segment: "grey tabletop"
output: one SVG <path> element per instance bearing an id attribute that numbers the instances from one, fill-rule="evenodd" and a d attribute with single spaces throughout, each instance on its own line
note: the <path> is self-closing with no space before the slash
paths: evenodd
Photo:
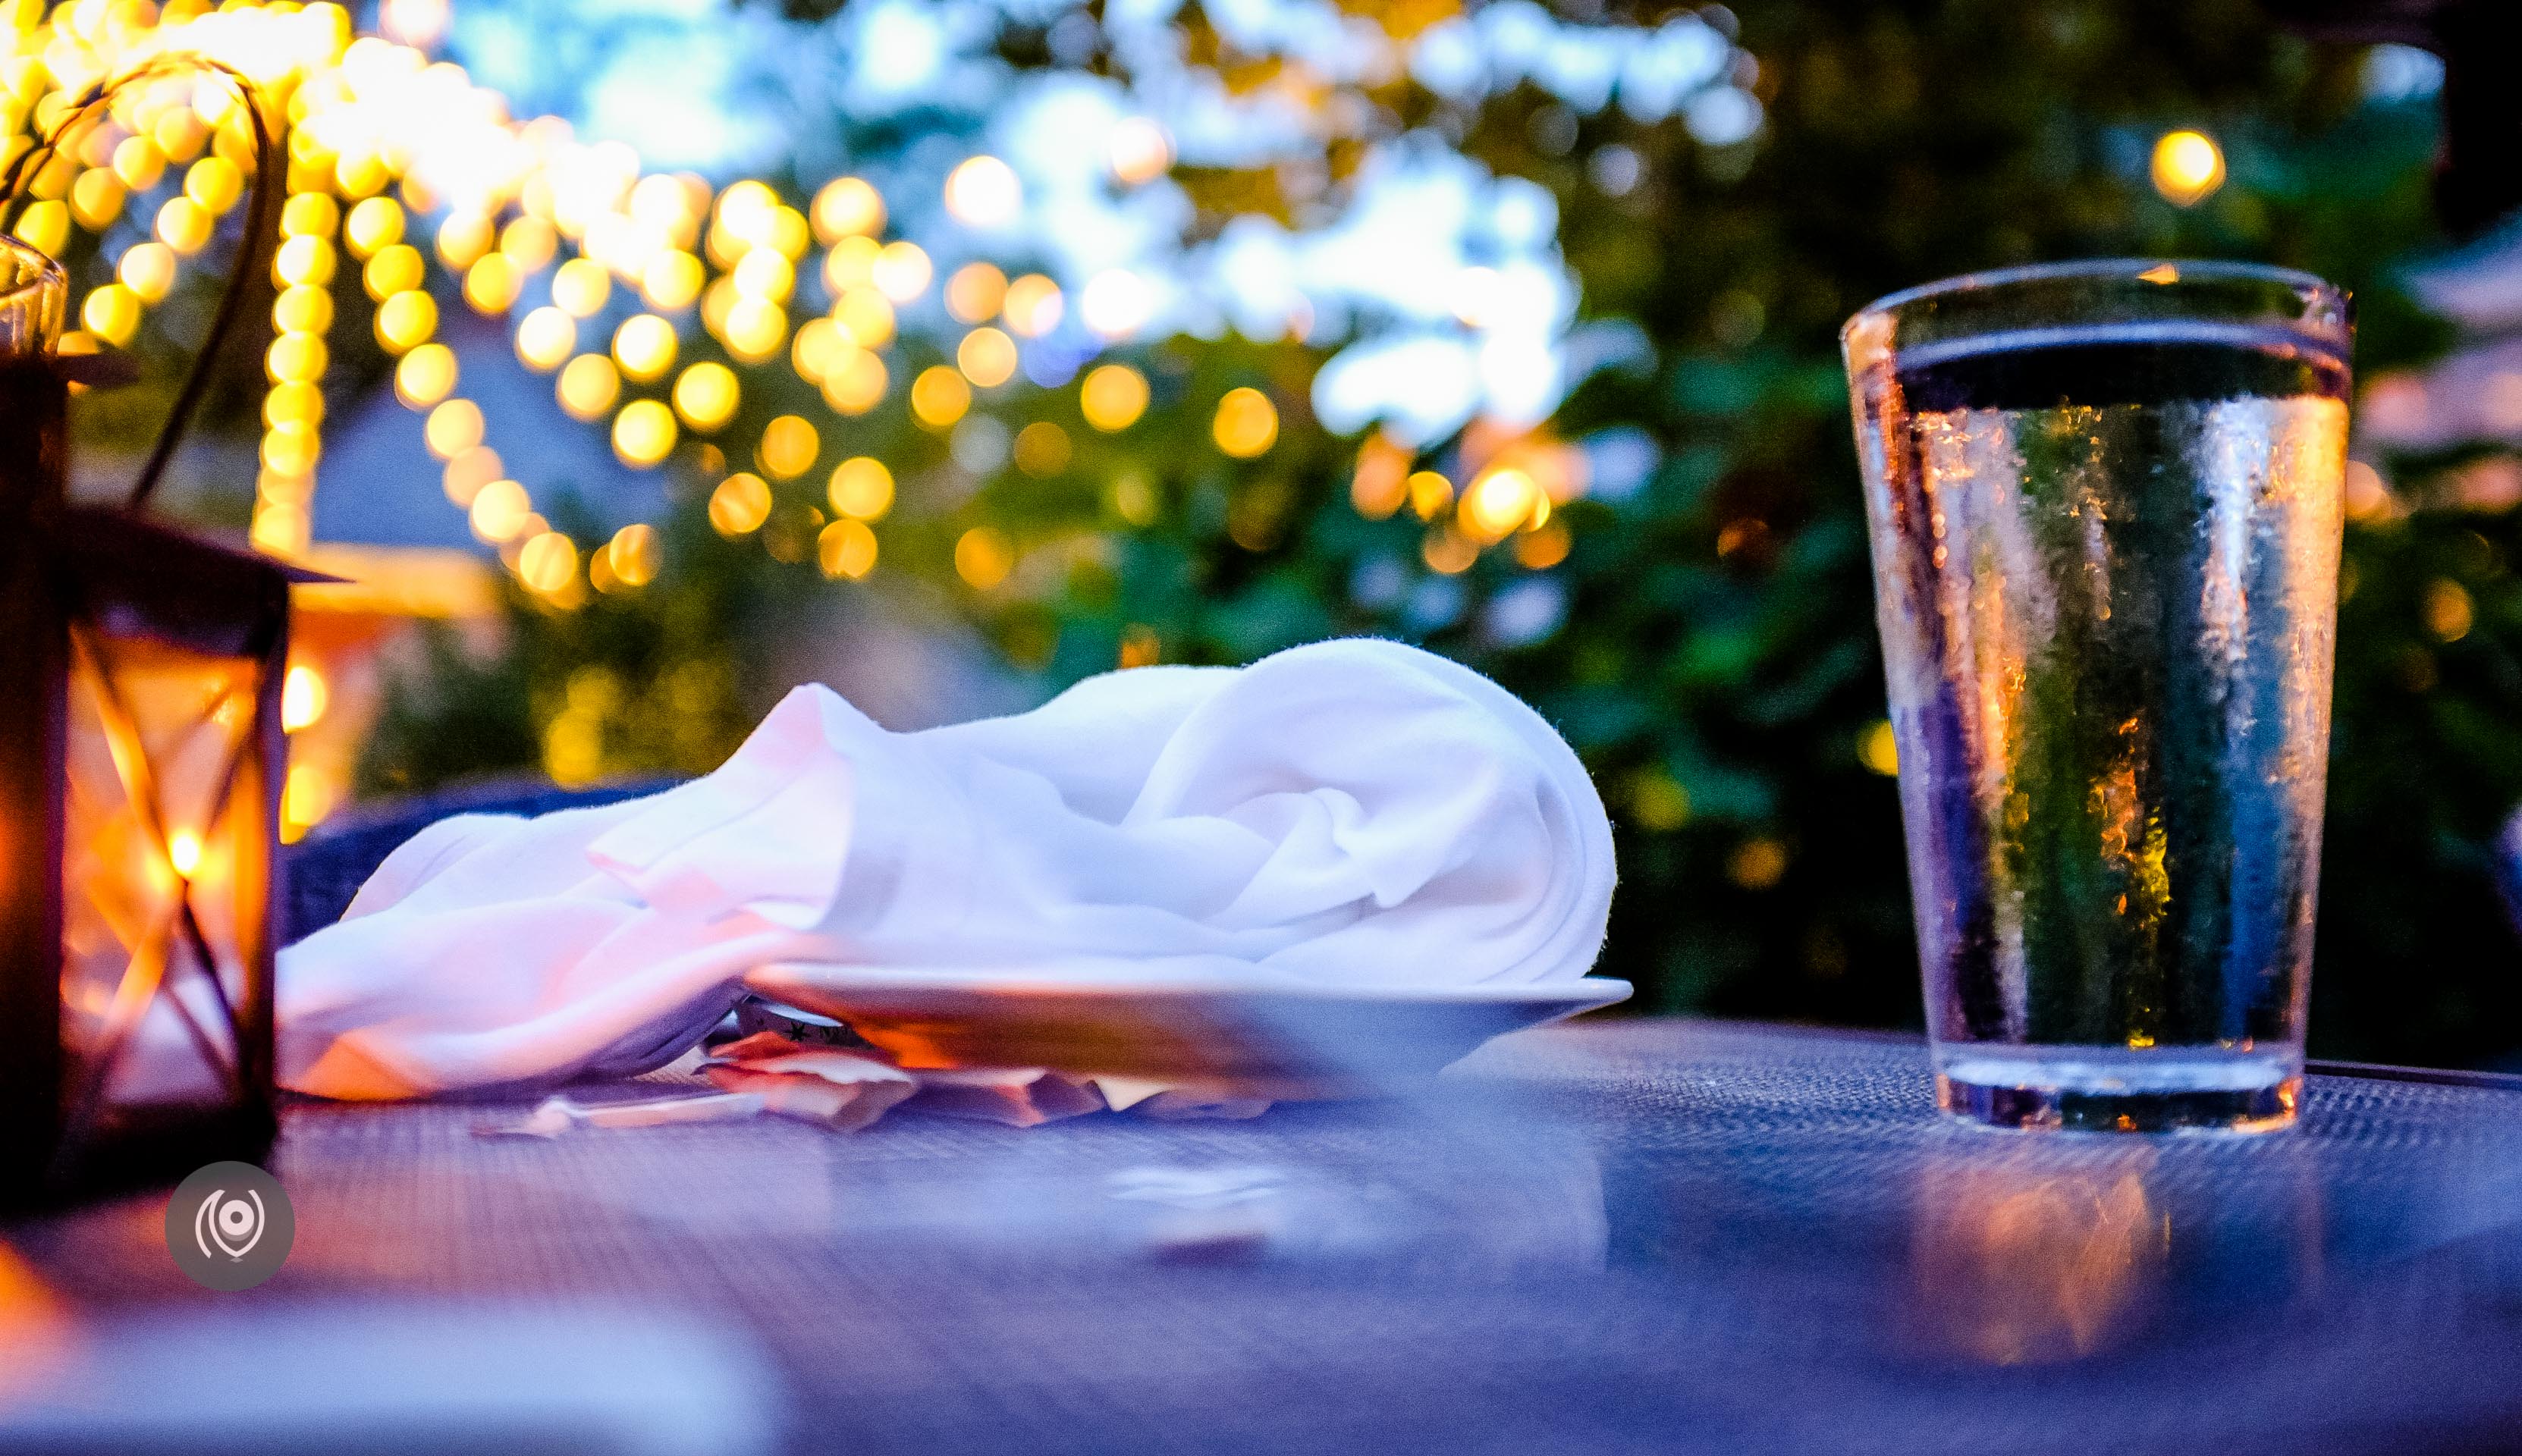
<path id="1" fill-rule="evenodd" d="M 778 1120 L 493 1142 L 472 1132 L 515 1105 L 293 1106 L 274 1165 L 297 1206 L 297 1246 L 270 1285 L 226 1296 L 185 1284 L 162 1245 L 163 1193 L 9 1227 L 8 1247 L 72 1329 L 94 1328 L 140 1365 L 170 1339 L 254 1389 L 316 1381 L 342 1347 L 508 1351 L 457 1383 L 644 1385 L 654 1399 L 700 1364 L 713 1373 L 683 1397 L 699 1443 L 864 1452 L 2123 1452 L 2503 1451 L 2522 1449 L 2522 1090 L 2316 1076 L 2297 1130 L 2230 1140 L 2004 1134 L 1943 1123 L 1931 1111 L 1923 1048 L 1899 1039 L 1631 1018 L 1523 1033 L 1495 1042 L 1415 1099 L 1280 1107 L 1251 1122 L 1160 1122 L 1105 1113 L 1031 1130 L 904 1116 L 853 1137 Z M 295 1339 L 297 1365 L 275 1374 L 270 1341 Z M 396 1311 L 395 1334 L 361 1336 L 373 1310 Z"/>

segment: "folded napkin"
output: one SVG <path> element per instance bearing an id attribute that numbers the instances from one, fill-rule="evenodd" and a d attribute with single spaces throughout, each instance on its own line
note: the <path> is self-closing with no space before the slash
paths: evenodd
<path id="1" fill-rule="evenodd" d="M 725 1015 L 748 968 L 782 960 L 1038 979 L 1378 985 L 1566 980 L 1585 974 L 1603 941 L 1614 871 L 1608 818 L 1579 761 L 1540 717 L 1491 681 L 1450 661 L 1386 640 L 1345 639 L 1293 648 L 1240 670 L 1152 666 L 1087 680 L 1034 712 L 911 733 L 890 732 L 818 684 L 793 690 L 717 773 L 646 799 L 539 817 L 459 816 L 426 828 L 389 857 L 337 922 L 280 954 L 278 997 L 282 1080 L 299 1091 L 339 1099 L 391 1099 L 639 1072 L 674 1059 Z"/>

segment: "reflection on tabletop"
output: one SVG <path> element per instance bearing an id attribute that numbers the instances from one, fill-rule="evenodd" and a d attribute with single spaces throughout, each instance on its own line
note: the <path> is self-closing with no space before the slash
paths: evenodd
<path id="1" fill-rule="evenodd" d="M 621 1310 L 620 1339 L 717 1339 L 719 1385 L 650 1381 L 622 1399 L 728 1403 L 710 1427 L 726 1451 L 768 1411 L 785 1449 L 1193 1451 L 2185 1451 L 2209 1429 L 2222 1451 L 2490 1450 L 2521 1425 L 2522 1177 L 2522 1091 L 2316 1077 L 2300 1129 L 2257 1138 L 2015 1137 L 1938 1121 L 1917 1043 L 1637 1018 L 1514 1034 L 1414 1092 L 1368 1102 L 1281 1105 L 1253 1120 L 1171 1123 L 1097 1114 L 1027 1129 L 911 1115 L 845 1137 L 783 1119 L 582 1133 L 552 1141 L 475 1138 L 483 1106 L 295 1107 L 277 1164 L 299 1211 L 299 1245 L 272 1284 L 244 1296 L 205 1296 L 181 1282 L 160 1246 L 163 1203 L 140 1198 L 14 1226 L 8 1371 L 48 1350 L 87 1372 L 14 1389 L 0 1435 L 65 1417 L 61 1390 L 111 1387 L 124 1394 L 76 1418 L 118 1435 L 195 1409 L 210 1382 L 155 1381 L 162 1349 L 264 1380 L 259 1332 L 368 1318 L 502 1330 L 483 1299 Z M 318 1376 L 352 1354 L 292 1355 Z"/>

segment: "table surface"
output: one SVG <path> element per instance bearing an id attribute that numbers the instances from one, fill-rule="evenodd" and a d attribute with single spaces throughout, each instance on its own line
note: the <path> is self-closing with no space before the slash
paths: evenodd
<path id="1" fill-rule="evenodd" d="M 854 1137 L 782 1120 L 575 1134 L 548 1142 L 479 1139 L 472 1129 L 513 1105 L 294 1106 L 274 1164 L 297 1207 L 289 1265 L 259 1291 L 219 1296 L 185 1284 L 162 1245 L 163 1194 L 9 1226 L 5 1247 L 87 1327 L 176 1310 L 246 1337 L 360 1307 L 609 1309 L 758 1352 L 762 1385 L 718 1387 L 787 1449 L 866 1452 L 2129 1452 L 2503 1451 L 2522 1446 L 2522 1089 L 2315 1076 L 2299 1129 L 2252 1138 L 2002 1134 L 1940 1121 L 1931 1110 L 1923 1048 L 1898 1039 L 1676 1020 L 1606 1019 L 1501 1038 L 1414 1100 L 1282 1107 L 1249 1122 L 1164 1122 L 1105 1113 L 1031 1130 L 905 1116 Z"/>

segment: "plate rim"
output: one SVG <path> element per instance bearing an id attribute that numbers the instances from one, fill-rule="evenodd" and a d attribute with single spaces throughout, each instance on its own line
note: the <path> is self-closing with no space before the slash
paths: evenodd
<path id="1" fill-rule="evenodd" d="M 748 970 L 741 979 L 747 990 L 771 998 L 777 990 L 754 983 L 756 974 L 791 969 L 834 974 L 824 985 L 842 991 L 854 984 L 871 991 L 915 991 L 1001 992 L 1114 999 L 1128 997 L 1210 998 L 1266 995 L 1328 1003 L 1373 1003 L 1402 1005 L 1546 1005 L 1597 1010 L 1625 1002 L 1635 995 L 1634 985 L 1625 979 L 1591 974 L 1563 982 L 1331 985 L 1313 982 L 1264 982 L 1240 979 L 1177 977 L 1140 981 L 1077 981 L 1029 977 L 1016 973 L 957 971 L 854 965 L 847 963 L 777 961 Z"/>

